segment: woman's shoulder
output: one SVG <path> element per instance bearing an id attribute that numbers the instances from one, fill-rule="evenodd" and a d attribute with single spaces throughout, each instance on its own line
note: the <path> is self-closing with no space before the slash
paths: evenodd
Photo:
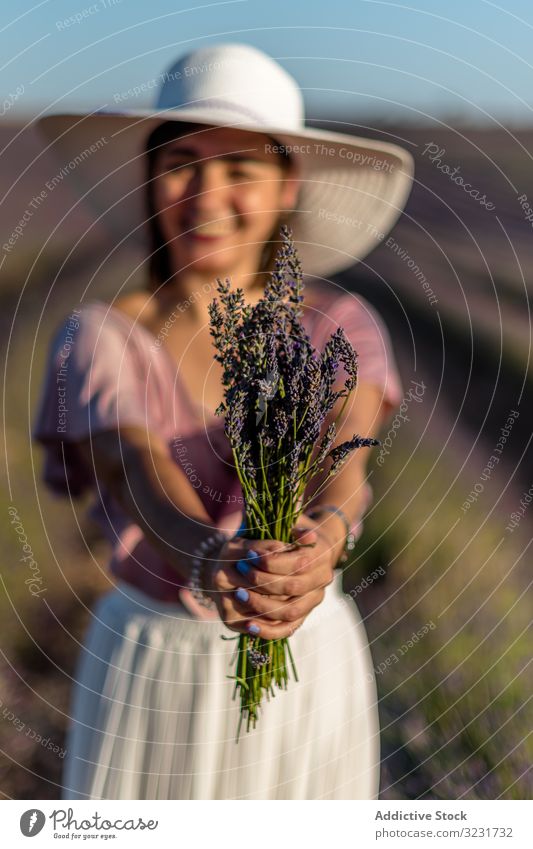
<path id="1" fill-rule="evenodd" d="M 137 290 L 132 292 L 126 293 L 113 301 L 112 307 L 122 312 L 134 321 L 145 320 L 153 313 L 153 299 L 147 291 Z"/>
<path id="2" fill-rule="evenodd" d="M 57 327 L 55 336 L 61 335 L 63 329 L 70 319 L 76 319 L 79 328 L 77 334 L 79 338 L 96 339 L 103 344 L 107 340 L 119 339 L 123 341 L 131 336 L 132 328 L 141 327 L 151 332 L 150 324 L 156 322 L 153 308 L 149 302 L 150 294 L 140 291 L 135 291 L 121 296 L 111 301 L 96 297 L 86 300 L 69 316 L 64 315 Z"/>
<path id="3" fill-rule="evenodd" d="M 142 306 L 135 292 L 111 303 L 99 298 L 89 298 L 67 313 L 62 314 L 52 330 L 49 346 L 49 354 L 53 361 L 68 356 L 70 364 L 76 363 L 82 371 L 85 367 L 94 369 L 98 363 L 107 363 L 110 368 L 117 357 L 122 364 L 125 354 L 136 361 L 150 339 L 149 334 L 132 333 L 132 328 L 140 324 L 137 313 Z"/>
<path id="4" fill-rule="evenodd" d="M 147 290 L 137 290 L 125 294 L 116 299 L 113 303 L 115 314 L 124 318 L 133 326 L 139 326 L 156 338 L 160 333 L 162 325 L 171 317 L 176 304 L 175 300 L 170 295 L 157 297 Z"/>
<path id="5" fill-rule="evenodd" d="M 93 298 L 85 302 L 81 308 L 81 313 L 90 316 L 97 315 L 103 312 L 107 321 L 112 323 L 116 319 L 126 319 L 128 324 L 145 324 L 152 311 L 149 293 L 141 291 L 133 291 L 120 296 L 111 301 L 98 298 Z"/>

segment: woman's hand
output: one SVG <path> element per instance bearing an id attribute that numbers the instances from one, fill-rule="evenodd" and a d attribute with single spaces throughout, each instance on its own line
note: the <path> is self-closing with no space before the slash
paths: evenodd
<path id="1" fill-rule="evenodd" d="M 298 546 L 273 540 L 250 540 L 235 538 L 224 544 L 217 562 L 212 564 L 206 576 L 207 590 L 216 603 L 220 617 L 231 630 L 272 639 L 288 637 L 302 624 L 313 608 L 323 600 L 326 586 L 333 582 L 334 566 L 331 541 L 318 528 L 318 523 L 303 515 L 292 533 Z"/>

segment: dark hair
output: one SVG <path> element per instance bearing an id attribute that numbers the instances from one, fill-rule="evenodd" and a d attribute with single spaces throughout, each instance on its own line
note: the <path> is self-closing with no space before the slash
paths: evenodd
<path id="1" fill-rule="evenodd" d="M 145 147 L 145 206 L 147 213 L 147 222 L 149 245 L 149 260 L 147 288 L 153 291 L 169 282 L 173 276 L 168 248 L 160 228 L 153 195 L 154 168 L 157 154 L 164 144 L 191 132 L 200 125 L 185 124 L 178 122 L 168 121 L 157 126 L 148 137 Z M 261 258 L 258 274 L 264 274 L 274 270 L 275 257 L 280 237 L 281 224 L 290 224 L 291 212 L 281 214 L 272 232 L 266 241 Z M 292 163 L 292 158 L 281 149 L 280 162 L 287 171 Z M 279 145 L 279 141 L 272 138 L 274 144 Z"/>

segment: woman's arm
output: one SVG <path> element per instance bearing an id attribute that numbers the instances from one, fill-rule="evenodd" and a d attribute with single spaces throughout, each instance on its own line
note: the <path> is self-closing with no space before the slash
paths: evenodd
<path id="1" fill-rule="evenodd" d="M 181 469 L 176 465 L 163 441 L 143 428 L 127 426 L 119 429 L 96 433 L 91 438 L 77 443 L 86 463 L 93 468 L 97 483 L 105 486 L 129 517 L 140 527 L 151 544 L 177 572 L 183 586 L 187 585 L 192 553 L 213 529 L 213 524 L 198 495 Z"/>
<path id="2" fill-rule="evenodd" d="M 271 639 L 290 635 L 323 598 L 325 587 L 333 580 L 333 569 L 343 549 L 346 529 L 337 515 L 327 513 L 318 524 L 303 516 L 301 525 L 310 529 L 302 541 L 316 543 L 315 548 L 288 550 L 287 545 L 276 541 L 234 539 L 224 545 L 218 560 L 206 572 L 208 589 L 216 601 L 221 618 L 229 629 L 247 633 L 250 625 L 260 628 L 261 635 Z M 86 462 L 94 469 L 97 480 L 104 484 L 129 516 L 138 524 L 154 547 L 177 572 L 183 585 L 187 585 L 191 562 L 190 555 L 212 530 L 212 522 L 186 475 L 176 465 L 163 441 L 143 428 L 127 427 L 118 430 L 98 433 L 88 440 L 78 443 Z M 334 503 L 352 518 L 356 516 L 362 495 L 362 485 L 367 458 L 367 449 L 361 449 L 354 454 L 314 504 Z M 381 392 L 377 387 L 360 385 L 350 399 L 345 420 L 339 430 L 338 441 L 351 438 L 355 432 L 363 436 L 375 434 L 380 426 L 379 415 Z M 260 554 L 245 576 L 236 569 L 236 563 L 247 555 L 250 548 Z M 238 587 L 247 589 L 249 597 L 245 603 L 234 594 Z"/>
<path id="3" fill-rule="evenodd" d="M 363 448 L 355 450 L 345 465 L 312 502 L 308 509 L 319 509 L 320 505 L 331 505 L 341 508 L 351 523 L 360 515 L 364 498 L 364 485 L 370 449 Z M 384 420 L 384 409 L 382 405 L 382 388 L 371 384 L 358 384 L 347 404 L 338 432 L 336 444 L 350 439 L 356 434 L 363 437 L 377 437 Z M 329 549 L 333 565 L 337 563 L 343 551 L 346 538 L 346 527 L 342 519 L 334 513 L 324 512 L 317 520 L 319 524 L 318 532 L 323 534 L 329 541 Z M 311 486 L 308 496 L 318 488 L 316 480 Z M 333 420 L 339 407 L 331 413 L 328 422 Z M 324 480 L 324 475 L 319 480 Z"/>
<path id="4" fill-rule="evenodd" d="M 98 483 L 105 486 L 129 516 L 139 525 L 153 546 L 177 573 L 183 586 L 187 585 L 191 564 L 190 555 L 213 530 L 212 522 L 190 482 L 171 457 L 163 441 L 140 427 L 125 427 L 94 434 L 91 439 L 77 442 L 84 460 L 93 469 Z M 292 588 L 284 584 L 287 578 L 296 574 L 303 563 L 301 554 L 279 541 L 235 539 L 227 541 L 213 561 L 206 562 L 205 577 L 206 587 L 212 594 L 223 622 L 232 630 L 247 633 L 249 625 L 257 623 L 256 616 L 260 610 L 262 633 L 266 636 L 288 636 L 301 622 L 318 601 L 323 580 L 319 569 L 307 575 L 301 590 L 305 598 L 296 600 L 287 596 L 296 596 L 299 586 Z M 235 565 L 248 555 L 251 548 L 260 556 L 245 579 Z M 249 587 L 249 605 L 242 605 L 236 598 L 235 591 L 244 585 Z M 314 542 L 316 538 L 311 531 L 299 538 L 307 542 Z"/>

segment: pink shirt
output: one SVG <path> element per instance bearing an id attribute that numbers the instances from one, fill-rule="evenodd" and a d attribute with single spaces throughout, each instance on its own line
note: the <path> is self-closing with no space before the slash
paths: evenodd
<path id="1" fill-rule="evenodd" d="M 233 534 L 240 525 L 243 501 L 240 485 L 233 467 L 230 447 L 223 430 L 223 420 L 201 406 L 199 399 L 191 399 L 179 378 L 179 371 L 166 348 L 147 328 L 102 301 L 87 302 L 60 323 L 50 344 L 41 398 L 32 434 L 45 448 L 43 480 L 57 495 L 72 497 L 93 489 L 96 497 L 88 515 L 100 525 L 112 547 L 110 569 L 119 579 L 132 582 L 156 599 L 184 603 L 194 615 L 203 616 L 187 590 L 179 589 L 176 573 L 147 540 L 141 528 L 125 514 L 110 493 L 96 480 L 93 470 L 78 451 L 76 441 L 119 426 L 140 425 L 159 435 L 167 443 L 170 455 L 191 481 L 214 525 Z M 386 416 L 401 403 L 402 387 L 392 351 L 389 334 L 377 311 L 362 297 L 328 289 L 320 292 L 317 308 L 305 312 L 303 321 L 314 345 L 321 351 L 330 334 L 341 325 L 358 354 L 359 382 L 380 386 Z M 372 489 L 367 482 L 361 514 L 353 529 L 357 537 L 362 531 L 362 516 L 372 500 Z"/>

